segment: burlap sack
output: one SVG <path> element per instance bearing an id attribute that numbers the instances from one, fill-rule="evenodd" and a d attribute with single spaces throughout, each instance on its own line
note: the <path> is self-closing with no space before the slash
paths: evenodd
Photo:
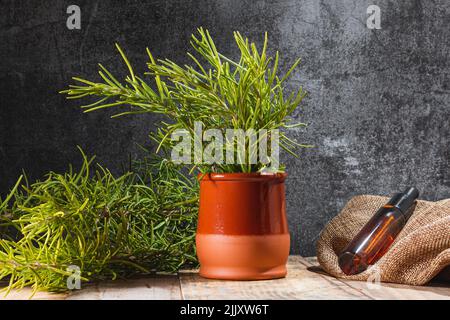
<path id="1" fill-rule="evenodd" d="M 348 243 L 379 208 L 387 202 L 389 198 L 378 196 L 363 195 L 352 198 L 340 213 L 327 224 L 321 234 L 317 244 L 317 255 L 319 263 L 325 271 L 336 277 L 354 280 L 366 280 L 376 272 L 381 281 L 414 285 L 424 285 L 446 267 L 450 265 L 450 199 L 434 202 L 419 200 L 413 214 L 388 251 L 374 266 L 359 274 L 352 276 L 347 276 L 343 273 L 338 265 L 338 255 Z"/>

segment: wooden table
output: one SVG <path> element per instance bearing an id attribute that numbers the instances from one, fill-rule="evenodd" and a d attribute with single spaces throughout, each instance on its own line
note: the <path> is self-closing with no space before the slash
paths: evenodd
<path id="1" fill-rule="evenodd" d="M 378 287 L 368 286 L 367 282 L 347 281 L 334 278 L 324 273 L 319 266 L 315 257 L 305 258 L 298 256 L 290 256 L 288 266 L 288 276 L 282 279 L 263 281 L 232 281 L 208 280 L 200 277 L 196 271 L 184 271 L 176 275 L 160 275 L 135 279 L 112 281 L 86 285 L 80 290 L 73 291 L 68 294 L 55 294 L 39 292 L 32 299 L 74 299 L 78 300 L 91 299 L 101 300 L 128 299 L 187 299 L 318 299 L 446 299 L 450 299 L 450 283 L 433 283 L 427 286 L 417 287 L 393 284 L 382 284 Z M 19 291 L 13 291 L 5 299 L 28 299 L 31 292 L 30 288 Z"/>

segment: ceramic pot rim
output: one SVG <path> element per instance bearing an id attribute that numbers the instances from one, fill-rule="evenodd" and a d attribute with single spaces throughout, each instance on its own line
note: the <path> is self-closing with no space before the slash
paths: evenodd
<path id="1" fill-rule="evenodd" d="M 200 173 L 196 176 L 199 181 L 272 181 L 276 180 L 283 181 L 286 179 L 287 175 L 286 173 L 278 173 L 262 174 L 257 172 L 255 173 L 204 173 L 206 174 Z"/>

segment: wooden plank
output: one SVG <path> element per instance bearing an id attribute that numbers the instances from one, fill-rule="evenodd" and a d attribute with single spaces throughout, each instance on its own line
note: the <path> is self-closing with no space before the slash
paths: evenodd
<path id="1" fill-rule="evenodd" d="M 364 281 L 355 281 L 340 279 L 338 280 L 342 282 L 364 294 L 374 299 L 383 300 L 427 300 L 431 299 L 438 300 L 450 300 L 450 287 L 449 283 L 433 281 L 429 284 L 425 286 L 411 286 L 399 284 L 387 283 L 380 283 L 379 285 L 369 284 Z M 334 278 L 326 274 L 322 269 L 317 261 L 317 257 L 309 257 L 303 259 L 301 262 L 305 264 L 310 270 L 321 274 L 330 278 Z"/>
<path id="2" fill-rule="evenodd" d="M 210 280 L 199 277 L 197 270 L 180 272 L 179 277 L 175 275 L 162 275 L 90 284 L 83 286 L 82 290 L 73 291 L 68 294 L 56 294 L 44 292 L 39 292 L 32 298 L 39 300 L 72 299 L 118 300 L 125 299 L 235 299 L 373 299 L 450 299 L 450 286 L 448 282 L 433 282 L 426 286 L 417 287 L 405 285 L 382 283 L 377 290 L 372 286 L 368 287 L 366 282 L 337 279 L 326 274 L 320 267 L 315 257 L 305 258 L 298 256 L 290 256 L 288 264 L 288 276 L 283 279 L 260 281 L 232 281 Z M 0 299 L 13 300 L 29 299 L 32 291 L 29 287 L 21 290 L 14 290 L 6 297 L 0 294 Z"/>
<path id="3" fill-rule="evenodd" d="M 305 265 L 300 262 L 301 256 L 290 256 L 288 264 L 288 274 L 286 278 L 272 280 L 250 281 L 229 281 L 205 279 L 200 277 L 196 271 L 187 271 L 179 273 L 182 295 L 184 299 L 247 299 L 251 300 L 256 299 L 349 299 L 370 299 L 370 297 L 365 295 L 359 291 L 331 277 L 327 278 L 320 274 L 309 271 Z"/>
<path id="4" fill-rule="evenodd" d="M 9 294 L 5 296 L 5 293 L 1 292 L 0 295 L 0 300 L 28 300 L 32 299 L 33 300 L 63 300 L 65 299 L 67 295 L 65 294 L 60 294 L 41 291 L 36 293 L 33 297 L 32 294 L 32 289 L 28 287 L 20 290 L 12 290 Z"/>
<path id="5" fill-rule="evenodd" d="M 67 298 L 67 300 L 146 300 L 177 300 L 181 299 L 181 292 L 178 277 L 177 275 L 159 275 L 157 276 L 147 277 L 143 278 L 111 281 L 107 281 L 96 284 L 91 284 L 81 290 L 72 291 Z"/>
<path id="6" fill-rule="evenodd" d="M 177 275 L 160 275 L 156 276 L 124 280 L 108 281 L 98 283 L 93 283 L 84 285 L 81 290 L 76 290 L 72 291 L 67 294 L 57 294 L 45 292 L 37 292 L 33 297 L 31 288 L 25 288 L 21 290 L 12 290 L 8 296 L 0 295 L 0 300 L 25 300 L 29 299 L 36 300 L 122 300 L 130 299 L 141 300 L 159 300 L 163 299 L 174 300 L 181 299 L 181 292 L 178 277 Z"/>

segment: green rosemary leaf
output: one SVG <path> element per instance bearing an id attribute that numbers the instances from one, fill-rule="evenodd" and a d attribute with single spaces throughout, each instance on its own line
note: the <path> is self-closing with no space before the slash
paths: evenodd
<path id="1" fill-rule="evenodd" d="M 82 282 L 127 277 L 137 273 L 148 273 L 152 271 L 174 272 L 183 267 L 191 267 L 196 265 L 194 236 L 198 206 L 198 185 L 196 180 L 188 178 L 181 173 L 181 168 L 159 157 L 147 158 L 134 164 L 136 171 L 116 177 L 103 167 L 92 164 L 94 158 L 88 158 L 82 151 L 83 163 L 79 171 L 71 169 L 64 173 L 49 172 L 45 180 L 38 181 L 24 188 L 19 188 L 23 178 L 19 179 L 9 195 L 1 202 L 0 217 L 2 231 L 0 241 L 0 280 L 4 279 L 10 281 L 5 293 L 31 285 L 34 290 L 65 291 L 67 278 L 72 274 L 68 268 L 75 265 L 80 268 Z"/>

